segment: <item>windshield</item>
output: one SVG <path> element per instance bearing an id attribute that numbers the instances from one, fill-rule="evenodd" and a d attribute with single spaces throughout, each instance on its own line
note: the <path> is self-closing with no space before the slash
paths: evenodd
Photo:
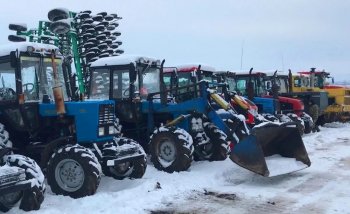
<path id="1" fill-rule="evenodd" d="M 22 84 L 24 97 L 26 101 L 32 101 L 43 100 L 43 96 L 47 94 L 51 101 L 54 101 L 53 91 L 52 88 L 55 87 L 62 87 L 63 91 L 64 100 L 67 100 L 68 98 L 66 91 L 65 84 L 62 67 L 62 59 L 55 59 L 56 67 L 58 76 L 58 80 L 56 83 L 54 80 L 54 76 L 51 58 L 46 58 L 30 57 L 20 56 L 21 64 L 21 70 Z"/>
<path id="2" fill-rule="evenodd" d="M 236 81 L 236 90 L 240 95 L 247 96 L 247 90 L 249 79 L 249 77 L 245 76 L 237 76 Z M 265 86 L 264 82 L 261 77 L 255 77 L 255 76 L 250 80 L 253 82 L 254 88 L 254 96 L 258 96 L 266 94 L 265 93 Z"/>
<path id="3" fill-rule="evenodd" d="M 236 88 L 236 82 L 234 78 L 227 77 L 226 80 L 226 81 L 228 85 L 228 90 L 230 91 L 234 91 Z"/>
<path id="4" fill-rule="evenodd" d="M 110 73 L 109 69 L 105 68 L 101 69 L 97 69 L 92 72 L 91 81 L 90 94 L 90 98 L 93 99 L 109 99 L 110 83 Z"/>
<path id="5" fill-rule="evenodd" d="M 142 80 L 141 87 L 139 91 L 141 98 L 147 98 L 148 94 L 158 92 L 160 92 L 160 69 L 155 67 L 149 67 L 144 70 L 144 68 L 140 67 L 139 70 L 143 72 L 142 75 Z"/>
<path id="6" fill-rule="evenodd" d="M 130 97 L 130 80 L 129 71 L 128 69 L 125 69 L 121 70 L 115 70 L 113 73 L 113 98 L 118 99 L 125 99 Z M 135 85 L 135 91 L 138 92 L 138 78 L 136 78 Z"/>
<path id="7" fill-rule="evenodd" d="M 164 73 L 163 76 L 163 80 L 166 88 L 168 91 L 171 87 L 175 87 L 173 86 L 171 86 L 172 82 L 171 77 L 172 79 L 172 73 Z"/>

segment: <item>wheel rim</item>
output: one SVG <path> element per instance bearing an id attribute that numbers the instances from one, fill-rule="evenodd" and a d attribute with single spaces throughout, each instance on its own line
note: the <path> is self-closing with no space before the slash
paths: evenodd
<path id="1" fill-rule="evenodd" d="M 129 176 L 133 170 L 133 164 L 130 162 L 124 162 L 126 163 L 122 163 L 110 168 L 111 171 L 114 175 L 124 177 Z"/>
<path id="2" fill-rule="evenodd" d="M 57 166 L 55 170 L 55 177 L 56 181 L 60 188 L 68 192 L 73 192 L 78 190 L 83 186 L 85 177 L 84 171 L 82 167 L 77 161 L 70 159 L 65 159 L 61 161 L 60 161 Z"/>
<path id="3" fill-rule="evenodd" d="M 174 142 L 173 142 L 169 139 L 165 139 L 160 143 L 159 150 L 159 155 L 161 159 L 167 162 L 171 162 L 175 160 L 176 158 L 176 148 Z"/>

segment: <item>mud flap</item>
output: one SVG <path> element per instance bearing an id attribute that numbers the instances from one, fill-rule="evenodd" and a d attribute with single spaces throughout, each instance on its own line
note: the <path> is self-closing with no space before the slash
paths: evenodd
<path id="1" fill-rule="evenodd" d="M 260 175 L 267 177 L 290 173 L 296 171 L 309 167 L 311 163 L 306 150 L 300 134 L 295 123 L 291 123 L 277 124 L 269 123 L 260 126 L 253 129 L 250 135 L 246 137 L 236 144 L 231 152 L 230 157 L 231 160 L 240 166 Z"/>

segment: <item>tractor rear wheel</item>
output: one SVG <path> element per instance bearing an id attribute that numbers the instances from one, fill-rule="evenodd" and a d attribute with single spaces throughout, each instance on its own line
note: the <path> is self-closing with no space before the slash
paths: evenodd
<path id="1" fill-rule="evenodd" d="M 52 191 L 56 194 L 69 196 L 73 198 L 80 198 L 86 196 L 93 195 L 96 191 L 98 187 L 100 181 L 101 175 L 101 166 L 96 157 L 91 150 L 88 149 L 79 145 L 67 145 L 60 148 L 51 156 L 47 168 L 47 181 L 50 186 Z"/>
<path id="2" fill-rule="evenodd" d="M 121 152 L 123 147 L 129 150 L 132 150 L 132 153 L 129 155 L 139 154 L 143 154 L 145 158 L 142 158 L 127 162 L 113 166 L 107 166 L 107 163 L 104 163 L 102 166 L 103 173 L 107 176 L 109 176 L 119 180 L 126 178 L 142 178 L 147 168 L 146 155 L 142 147 L 135 141 L 131 139 L 125 138 L 116 138 L 115 141 L 111 142 L 105 144 L 102 150 L 103 157 L 117 158 L 117 155 Z"/>
<path id="3" fill-rule="evenodd" d="M 35 161 L 27 157 L 20 155 L 8 155 L 4 156 L 4 160 L 9 166 L 21 168 L 25 170 L 26 181 L 31 182 L 31 188 L 26 190 L 8 194 L 0 196 L 0 210 L 5 212 L 12 208 L 18 201 L 22 198 L 20 205 L 20 209 L 27 211 L 34 210 L 38 210 L 40 207 L 44 199 L 44 194 L 46 187 L 44 181 L 44 176 L 40 168 Z"/>
<path id="4" fill-rule="evenodd" d="M 157 169 L 165 171 L 169 173 L 183 171 L 187 170 L 190 166 L 193 158 L 193 142 L 192 138 L 190 134 L 184 130 L 179 128 L 173 127 L 166 128 L 164 127 L 159 127 L 153 134 L 151 138 L 150 145 L 151 160 Z"/>

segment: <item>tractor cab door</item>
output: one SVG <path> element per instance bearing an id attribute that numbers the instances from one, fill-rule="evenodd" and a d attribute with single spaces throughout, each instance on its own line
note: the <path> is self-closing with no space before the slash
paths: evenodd
<path id="1" fill-rule="evenodd" d="M 11 66 L 10 59 L 9 57 L 0 59 L 0 77 L 1 81 L 0 86 L 0 122 L 6 126 L 6 129 L 17 130 L 24 130 L 24 124 L 23 120 L 19 106 L 18 100 L 18 96 L 17 96 L 19 88 L 16 79 L 18 79 L 16 73 L 16 69 Z"/>
<path id="2" fill-rule="evenodd" d="M 116 114 L 119 119 L 127 123 L 137 123 L 142 116 L 141 111 L 141 107 L 140 96 L 144 96 L 146 92 L 142 90 L 145 90 L 139 87 L 139 78 L 137 73 L 135 73 L 135 70 L 129 68 L 121 69 L 120 68 L 111 70 L 111 77 L 113 80 L 111 86 L 111 94 L 113 99 L 116 103 Z"/>
<path id="3" fill-rule="evenodd" d="M 8 130 L 12 133 L 11 138 L 24 138 L 26 134 L 38 129 L 39 126 L 38 121 L 38 104 L 36 96 L 35 80 L 34 80 L 37 67 L 32 64 L 23 64 L 20 69 L 17 63 L 11 63 L 10 58 L 11 57 L 0 59 L 0 77 L 1 81 L 0 88 L 0 122 L 4 124 Z M 22 94 L 22 96 L 18 95 Z"/>

